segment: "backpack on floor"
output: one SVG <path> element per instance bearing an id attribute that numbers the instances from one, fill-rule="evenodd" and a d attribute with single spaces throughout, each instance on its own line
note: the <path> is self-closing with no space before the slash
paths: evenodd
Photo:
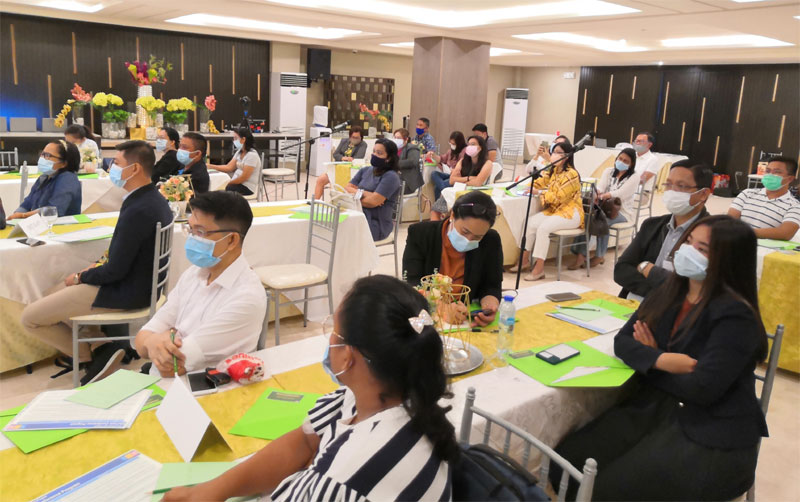
<path id="1" fill-rule="evenodd" d="M 453 501 L 550 501 L 549 497 L 538 484 L 538 480 L 518 463 L 508 456 L 482 444 L 463 446 L 460 459 L 453 469 L 452 485 Z"/>

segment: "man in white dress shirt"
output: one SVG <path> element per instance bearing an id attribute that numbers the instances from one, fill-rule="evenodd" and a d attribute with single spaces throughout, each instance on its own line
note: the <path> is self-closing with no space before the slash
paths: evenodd
<path id="1" fill-rule="evenodd" d="M 141 356 L 152 360 L 151 374 L 166 377 L 173 376 L 173 355 L 177 358 L 179 375 L 214 365 L 234 353 L 255 351 L 267 306 L 266 293 L 257 275 L 250 267 L 242 253 L 243 240 L 253 220 L 252 211 L 246 200 L 237 192 L 212 191 L 195 197 L 191 202 L 192 213 L 184 228 L 187 235 L 185 250 L 188 259 L 194 265 L 183 273 L 163 306 L 135 337 L 135 348 Z"/>
<path id="2" fill-rule="evenodd" d="M 652 192 L 654 183 L 662 166 L 657 157 L 651 150 L 655 139 L 653 135 L 648 132 L 639 132 L 636 137 L 633 146 L 637 153 L 636 167 L 636 171 L 641 173 L 640 182 L 644 186 L 644 190 L 649 193 Z"/>

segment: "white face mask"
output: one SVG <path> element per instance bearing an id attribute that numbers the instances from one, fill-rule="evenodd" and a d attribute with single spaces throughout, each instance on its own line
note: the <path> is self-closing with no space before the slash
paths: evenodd
<path id="1" fill-rule="evenodd" d="M 684 215 L 692 211 L 698 204 L 692 205 L 690 202 L 690 197 L 696 192 L 690 193 L 680 192 L 669 190 L 663 193 L 663 201 L 666 207 L 673 215 L 680 216 Z"/>
<path id="2" fill-rule="evenodd" d="M 452 144 L 450 144 L 450 149 L 453 151 L 455 151 L 456 147 L 456 145 Z"/>
<path id="3" fill-rule="evenodd" d="M 675 253 L 673 263 L 677 274 L 694 280 L 701 281 L 705 279 L 708 265 L 708 258 L 690 244 L 684 242 Z"/>

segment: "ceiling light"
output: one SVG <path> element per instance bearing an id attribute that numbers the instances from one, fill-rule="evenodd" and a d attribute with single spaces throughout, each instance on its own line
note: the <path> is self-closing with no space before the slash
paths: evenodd
<path id="1" fill-rule="evenodd" d="M 664 62 L 662 61 L 660 61 L 657 63 L 659 66 L 663 66 Z"/>
<path id="2" fill-rule="evenodd" d="M 700 37 L 691 37 L 667 39 L 660 41 L 664 47 L 690 48 L 701 47 L 719 47 L 723 46 L 734 47 L 767 47 L 790 46 L 795 45 L 790 43 L 775 39 L 756 35 L 745 34 L 743 35 L 731 35 Z"/>
<path id="3" fill-rule="evenodd" d="M 766 0 L 731 0 L 737 3 L 749 3 L 765 1 Z"/>
<path id="4" fill-rule="evenodd" d="M 70 0 L 45 0 L 30 2 L 12 2 L 15 3 L 23 3 L 40 7 L 87 13 L 92 13 L 97 12 L 111 5 L 119 3 L 119 1 L 115 1 L 103 3 L 85 3 L 80 1 Z"/>
<path id="5" fill-rule="evenodd" d="M 502 56 L 512 54 L 517 54 L 521 52 L 520 50 L 500 48 L 496 47 L 490 47 L 490 57 L 498 56 Z"/>
<path id="6" fill-rule="evenodd" d="M 447 19 L 448 28 L 458 28 L 485 25 L 503 21 L 537 18 L 556 17 L 575 17 L 620 15 L 641 12 L 637 9 L 601 0 L 565 0 L 479 10 L 451 9 L 439 9 L 427 7 L 420 7 L 396 1 L 386 0 L 265 0 L 272 3 L 282 4 L 298 7 L 315 8 L 355 12 L 392 12 L 392 15 L 413 23 L 440 27 L 443 19 Z"/>
<path id="7" fill-rule="evenodd" d="M 800 15 L 796 16 L 794 16 L 794 18 L 800 20 Z"/>
<path id="8" fill-rule="evenodd" d="M 414 42 L 401 42 L 397 43 L 384 43 L 380 44 L 381 46 L 397 48 L 413 48 L 414 46 Z"/>
<path id="9" fill-rule="evenodd" d="M 513 35 L 513 37 L 528 40 L 537 40 L 561 42 L 585 46 L 594 48 L 608 52 L 640 52 L 649 50 L 645 47 L 635 46 L 629 46 L 624 39 L 618 40 L 613 40 L 564 32 L 550 32 L 546 33 L 537 33 L 531 34 Z"/>
<path id="10" fill-rule="evenodd" d="M 229 27 L 248 30 L 284 33 L 300 37 L 320 39 L 337 39 L 360 34 L 362 31 L 337 28 L 331 28 L 304 26 L 262 21 L 251 19 L 213 15 L 200 13 L 183 16 L 165 20 L 166 22 L 190 25 L 216 27 Z"/>

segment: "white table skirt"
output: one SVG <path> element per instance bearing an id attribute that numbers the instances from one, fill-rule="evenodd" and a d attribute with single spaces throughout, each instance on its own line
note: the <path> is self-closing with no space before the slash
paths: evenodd
<path id="1" fill-rule="evenodd" d="M 110 239 L 66 244 L 41 237 L 47 244 L 31 248 L 12 239 L 0 239 L 0 297 L 27 304 L 44 296 L 45 292 L 69 275 L 88 266 L 101 256 L 109 246 Z M 308 227 L 308 220 L 291 219 L 287 216 L 256 217 L 245 241 L 244 253 L 252 267 L 267 265 L 304 262 Z M 378 257 L 364 214 L 359 212 L 348 212 L 348 218 L 340 224 L 333 275 L 334 306 L 355 280 L 366 275 L 377 266 Z M 181 273 L 190 266 L 184 252 L 185 235 L 176 227 L 173 244 L 173 260 L 170 275 L 170 289 L 177 281 Z M 309 317 L 315 320 L 322 320 L 328 314 L 327 300 L 317 300 L 309 303 Z M 320 256 L 312 255 L 312 262 L 327 269 L 327 261 Z M 320 287 L 311 289 L 310 296 L 315 296 L 324 290 Z M 119 213 L 103 213 L 95 216 L 115 216 Z M 294 201 L 280 204 L 298 204 Z M 300 295 L 290 295 L 296 299 Z"/>
<path id="2" fill-rule="evenodd" d="M 101 198 L 109 198 L 118 199 L 121 207 L 122 196 L 126 193 L 123 189 L 116 188 L 107 176 L 94 179 L 81 179 L 82 197 L 81 211 L 83 211 Z M 0 197 L 7 215 L 19 206 L 19 196 L 21 180 L 0 180 Z M 227 174 L 219 172 L 209 173 L 210 181 L 210 190 L 215 190 L 231 179 Z M 30 178 L 26 186 L 25 195 L 29 194 L 37 178 Z"/>

